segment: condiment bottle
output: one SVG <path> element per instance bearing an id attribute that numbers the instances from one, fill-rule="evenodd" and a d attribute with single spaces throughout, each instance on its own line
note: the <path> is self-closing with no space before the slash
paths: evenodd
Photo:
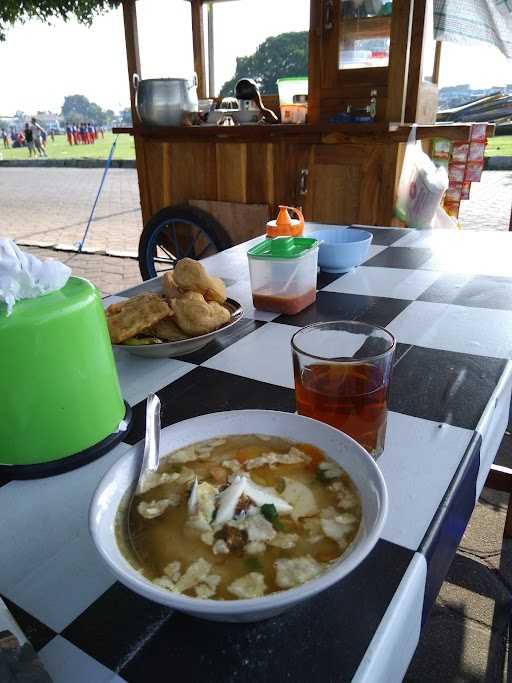
<path id="1" fill-rule="evenodd" d="M 294 315 L 313 303 L 316 299 L 317 265 L 319 244 L 317 239 L 306 237 L 298 237 L 280 236 L 273 239 L 266 239 L 252 247 L 248 252 L 249 268 L 254 308 L 290 315 Z"/>
<path id="2" fill-rule="evenodd" d="M 303 235 L 304 227 L 304 218 L 302 212 L 297 208 L 281 205 L 279 207 L 279 212 L 276 220 L 267 222 L 266 227 L 266 233 L 267 237 L 271 238 L 279 236 L 288 236 L 297 237 Z M 292 219 L 287 210 L 293 211 L 299 218 L 297 219 Z"/>

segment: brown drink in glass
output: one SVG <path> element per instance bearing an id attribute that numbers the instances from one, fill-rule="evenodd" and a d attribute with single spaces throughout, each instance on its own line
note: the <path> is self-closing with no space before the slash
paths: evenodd
<path id="1" fill-rule="evenodd" d="M 352 437 L 376 458 L 382 453 L 385 438 L 389 384 L 396 342 L 393 336 L 383 328 L 352 321 L 340 321 L 311 325 L 297 332 L 292 339 L 292 347 L 297 407 L 299 414 L 311 417 L 334 426 Z"/>

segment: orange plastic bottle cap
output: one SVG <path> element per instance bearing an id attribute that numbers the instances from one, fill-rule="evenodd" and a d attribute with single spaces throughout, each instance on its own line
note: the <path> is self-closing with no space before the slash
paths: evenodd
<path id="1" fill-rule="evenodd" d="M 303 234 L 304 224 L 304 219 L 300 210 L 293 207 L 288 207 L 280 204 L 277 219 L 267 223 L 266 233 L 268 237 L 285 236 L 299 236 Z M 292 219 L 288 213 L 288 209 L 296 213 L 299 217 L 299 219 Z"/>

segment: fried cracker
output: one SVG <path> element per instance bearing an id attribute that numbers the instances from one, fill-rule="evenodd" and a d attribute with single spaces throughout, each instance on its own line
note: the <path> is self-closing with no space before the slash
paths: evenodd
<path id="1" fill-rule="evenodd" d="M 174 320 L 180 328 L 190 336 L 196 336 L 208 333 L 216 330 L 229 321 L 231 314 L 225 307 L 216 302 L 207 302 L 199 292 L 189 291 L 182 296 L 171 301 L 171 304 L 175 315 Z"/>
<path id="2" fill-rule="evenodd" d="M 164 294 L 169 304 L 171 300 L 179 296 L 183 293 L 179 288 L 175 281 L 173 274 L 173 271 L 167 271 L 162 278 L 162 286 Z"/>
<path id="3" fill-rule="evenodd" d="M 107 322 L 112 343 L 118 344 L 138 334 L 172 314 L 170 307 L 157 293 L 145 293 L 129 299 L 121 304 L 112 304 L 107 311 Z"/>
<path id="4" fill-rule="evenodd" d="M 173 279 L 180 289 L 188 291 L 198 292 L 204 295 L 207 300 L 216 301 L 219 303 L 224 303 L 226 299 L 226 289 L 224 283 L 221 278 L 210 276 L 206 271 L 200 262 L 194 260 L 189 258 L 184 258 L 177 262 L 173 272 Z"/>
<path id="5" fill-rule="evenodd" d="M 150 336 L 154 336 L 169 342 L 183 340 L 188 338 L 188 335 L 181 330 L 171 317 L 166 317 L 144 332 Z"/>
<path id="6" fill-rule="evenodd" d="M 123 302 L 118 302 L 110 304 L 105 311 L 107 316 L 108 317 L 113 315 L 119 313 L 123 306 L 125 302 L 126 301 L 121 301 Z"/>

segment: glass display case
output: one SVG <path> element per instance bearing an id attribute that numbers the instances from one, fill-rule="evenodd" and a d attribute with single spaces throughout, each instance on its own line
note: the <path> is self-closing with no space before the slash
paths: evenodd
<path id="1" fill-rule="evenodd" d="M 388 67 L 389 61 L 392 6 L 392 2 L 384 0 L 339 0 L 339 40 L 338 69 L 355 69 L 377 67 Z"/>

